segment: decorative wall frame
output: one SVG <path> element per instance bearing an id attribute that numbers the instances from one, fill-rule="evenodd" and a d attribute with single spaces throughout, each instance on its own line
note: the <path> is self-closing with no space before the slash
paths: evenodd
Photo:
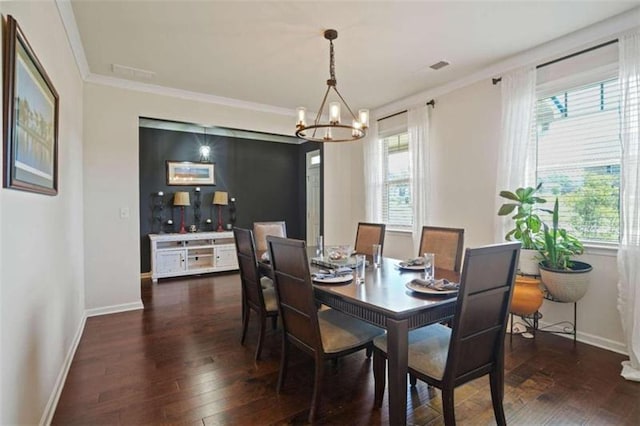
<path id="1" fill-rule="evenodd" d="M 215 164 L 211 163 L 201 163 L 182 161 L 166 161 L 166 171 L 167 185 L 178 186 L 212 185 L 215 185 L 215 181 L 214 168 Z"/>
<path id="2" fill-rule="evenodd" d="M 3 187 L 51 195 L 56 195 L 58 191 L 58 123 L 59 98 L 58 94 L 15 19 L 9 14 L 5 22 L 3 68 L 3 110 L 4 142 Z"/>

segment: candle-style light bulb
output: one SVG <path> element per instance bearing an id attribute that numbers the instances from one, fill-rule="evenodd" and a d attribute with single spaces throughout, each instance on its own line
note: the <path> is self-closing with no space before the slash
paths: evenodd
<path id="1" fill-rule="evenodd" d="M 359 116 L 359 120 L 362 126 L 362 128 L 367 129 L 369 126 L 369 110 L 365 109 L 360 109 L 358 114 Z"/>
<path id="2" fill-rule="evenodd" d="M 353 137 L 360 137 L 362 134 L 362 126 L 359 120 L 353 120 L 352 127 L 353 127 L 352 134 Z"/>
<path id="3" fill-rule="evenodd" d="M 297 126 L 300 126 L 305 127 L 306 125 L 305 117 L 306 113 L 306 108 L 304 107 L 298 107 L 297 110 Z"/>
<path id="4" fill-rule="evenodd" d="M 340 103 L 338 102 L 330 102 L 329 107 L 329 122 L 332 124 L 339 124 L 340 122 Z"/>
<path id="5" fill-rule="evenodd" d="M 332 140 L 332 135 L 331 128 L 327 127 L 325 130 L 324 140 Z"/>

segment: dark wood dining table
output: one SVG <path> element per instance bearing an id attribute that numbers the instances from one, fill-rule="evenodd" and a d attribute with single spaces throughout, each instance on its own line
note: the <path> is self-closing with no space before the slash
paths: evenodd
<path id="1" fill-rule="evenodd" d="M 378 326 L 387 330 L 388 348 L 388 374 L 389 422 L 393 425 L 406 425 L 408 342 L 408 330 L 452 319 L 454 314 L 456 297 L 449 295 L 427 295 L 409 290 L 405 285 L 413 279 L 423 276 L 421 271 L 405 270 L 398 267 L 400 260 L 391 258 L 383 258 L 382 265 L 377 268 L 370 266 L 366 267 L 364 284 L 349 283 L 336 285 L 331 285 L 314 283 L 315 297 L 318 302 Z M 459 279 L 459 273 L 436 268 L 435 274 L 437 279 L 444 278 L 457 283 Z M 310 261 L 315 255 L 315 248 L 308 246 L 308 256 Z M 318 266 L 311 264 L 311 271 L 317 270 Z M 268 263 L 264 263 L 262 267 L 267 268 Z"/>

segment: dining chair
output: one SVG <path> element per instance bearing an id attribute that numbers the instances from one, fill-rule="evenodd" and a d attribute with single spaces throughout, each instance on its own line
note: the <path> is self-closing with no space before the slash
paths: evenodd
<path id="1" fill-rule="evenodd" d="M 418 254 L 419 257 L 426 253 L 435 253 L 435 267 L 460 272 L 464 241 L 464 229 L 426 226 L 422 228 L 420 247 Z"/>
<path id="2" fill-rule="evenodd" d="M 368 223 L 360 222 L 358 224 L 355 244 L 354 249 L 356 253 L 367 255 L 369 257 L 373 257 L 373 245 L 378 243 L 381 247 L 381 255 L 383 251 L 385 235 L 385 224 Z"/>
<path id="3" fill-rule="evenodd" d="M 371 357 L 372 339 L 384 333 L 382 329 L 333 309 L 318 311 L 316 304 L 310 273 L 305 241 L 268 236 L 267 238 L 274 277 L 274 282 L 283 328 L 283 334 L 280 369 L 277 386 L 278 394 L 282 390 L 288 367 L 289 345 L 294 345 L 313 358 L 315 363 L 314 387 L 308 421 L 313 422 L 317 413 L 322 386 L 323 373 L 325 361 L 334 359 L 367 348 L 367 357 Z"/>
<path id="4" fill-rule="evenodd" d="M 270 222 L 253 222 L 253 231 L 255 239 L 257 252 L 261 253 L 267 251 L 267 243 L 266 238 L 271 235 L 281 237 L 287 237 L 286 222 L 282 221 L 274 221 Z"/>
<path id="5" fill-rule="evenodd" d="M 455 425 L 454 398 L 454 388 L 488 373 L 495 419 L 500 426 L 506 424 L 503 406 L 504 382 L 504 338 L 520 248 L 520 243 L 507 243 L 466 250 L 463 270 L 451 328 L 436 324 L 410 331 L 408 338 L 408 370 L 409 374 L 441 390 L 444 420 L 446 425 Z M 386 336 L 379 336 L 374 341 L 375 406 L 381 407 L 385 386 L 386 355 L 387 347 Z"/>
<path id="6" fill-rule="evenodd" d="M 270 278 L 260 277 L 257 263 L 254 239 L 251 230 L 238 228 L 233 229 L 242 286 L 242 330 L 241 345 L 245 342 L 251 310 L 255 311 L 260 320 L 260 331 L 254 360 L 259 361 L 264 339 L 267 317 L 272 319 L 272 328 L 275 329 L 277 325 L 278 310 L 275 291 Z"/>

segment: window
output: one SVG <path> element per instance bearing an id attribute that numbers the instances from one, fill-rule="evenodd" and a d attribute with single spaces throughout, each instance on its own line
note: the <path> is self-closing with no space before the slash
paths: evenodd
<path id="1" fill-rule="evenodd" d="M 408 133 L 405 131 L 398 134 L 388 136 L 383 138 L 384 160 L 384 164 L 383 209 L 383 220 L 388 226 L 398 229 L 409 229 L 412 225 L 412 205 L 411 198 L 408 141 Z"/>
<path id="2" fill-rule="evenodd" d="M 621 157 L 620 138 L 619 91 L 617 77 L 601 78 L 577 85 L 565 84 L 565 89 L 557 89 L 538 97 L 536 108 L 536 127 L 534 132 L 537 148 L 537 182 L 543 182 L 541 195 L 547 199 L 549 208 L 553 207 L 554 198 L 559 197 L 561 225 L 583 241 L 618 243 L 619 236 L 620 161 Z"/>

